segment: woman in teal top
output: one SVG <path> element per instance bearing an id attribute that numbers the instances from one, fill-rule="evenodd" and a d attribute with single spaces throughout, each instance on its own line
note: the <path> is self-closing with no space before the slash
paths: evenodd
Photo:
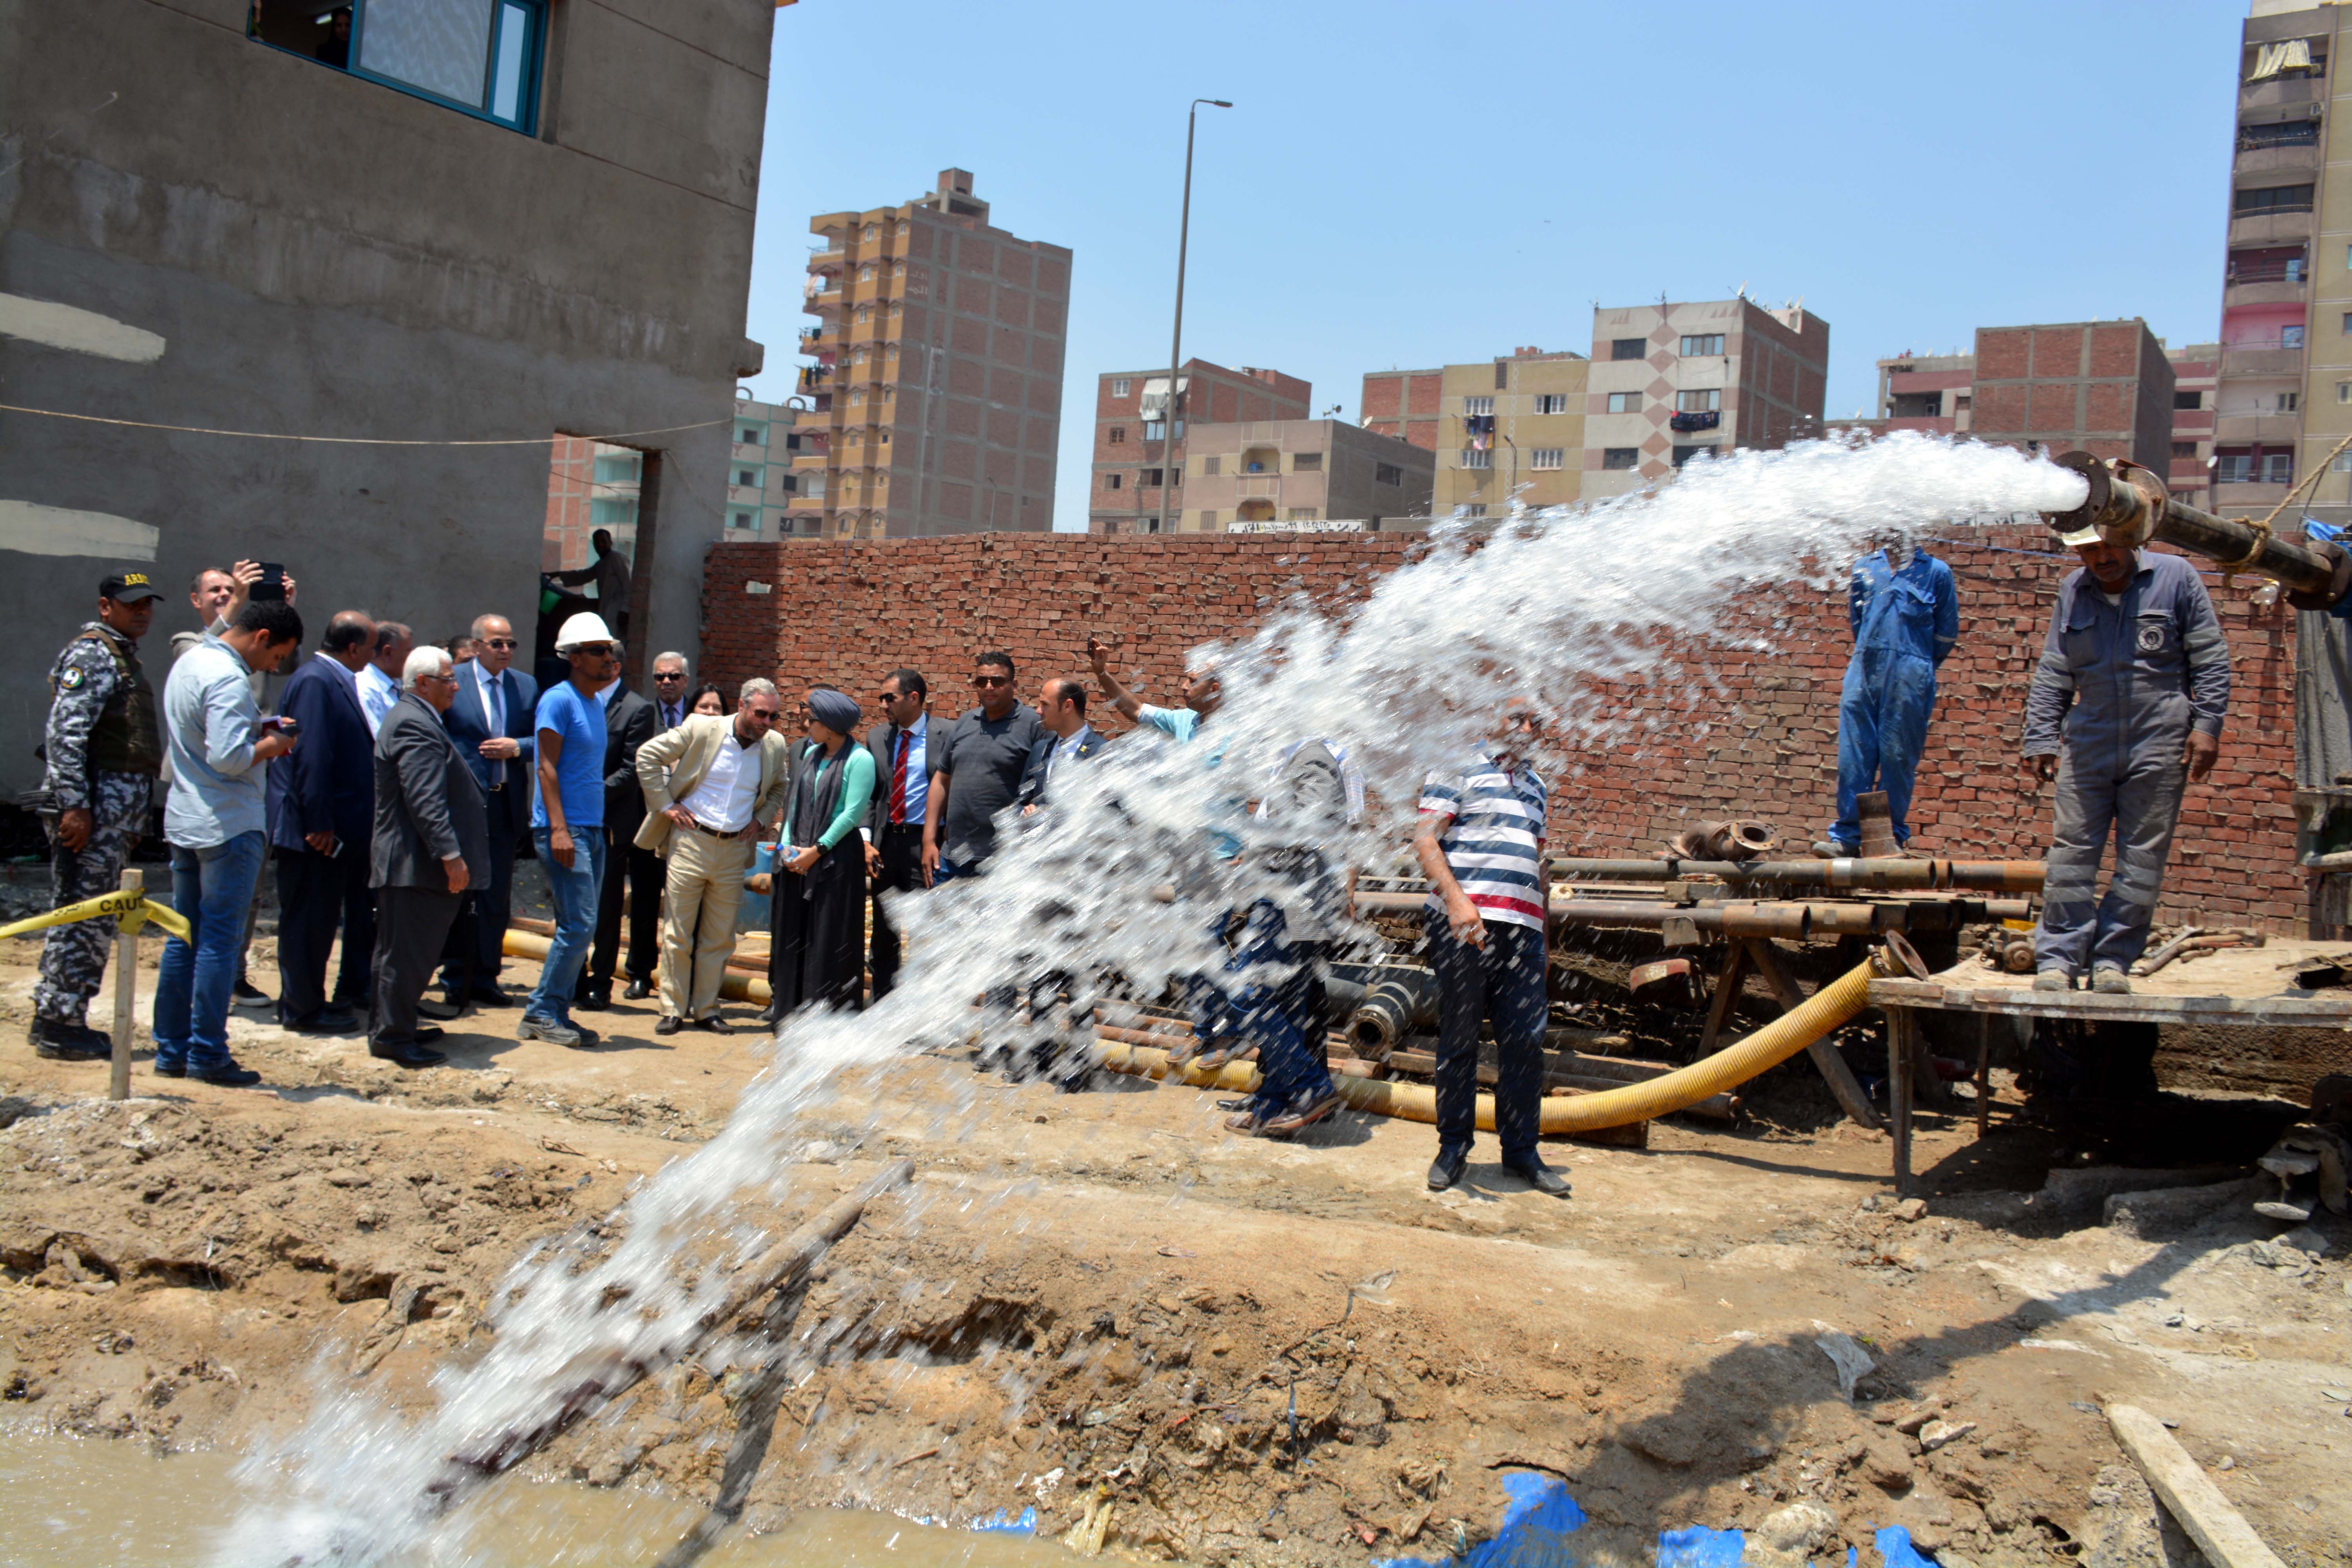
<path id="1" fill-rule="evenodd" d="M 858 831 L 875 787 L 876 769 L 870 752 L 854 741 L 862 715 L 856 700 L 834 688 L 821 686 L 807 692 L 810 742 L 798 759 L 775 861 L 770 973 L 772 1002 L 764 1017 L 772 1024 L 813 1003 L 856 1009 L 863 1003 L 864 908 L 866 891 L 864 842 Z"/>

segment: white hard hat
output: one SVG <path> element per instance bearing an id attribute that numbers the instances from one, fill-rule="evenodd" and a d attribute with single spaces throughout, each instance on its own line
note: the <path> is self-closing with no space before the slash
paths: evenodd
<path id="1" fill-rule="evenodd" d="M 572 615 L 562 624 L 554 645 L 559 652 L 588 643 L 602 642 L 611 643 L 617 640 L 598 614 L 583 612 Z"/>

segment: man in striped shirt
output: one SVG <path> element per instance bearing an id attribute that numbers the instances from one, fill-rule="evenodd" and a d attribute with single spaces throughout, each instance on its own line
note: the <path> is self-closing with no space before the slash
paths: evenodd
<path id="1" fill-rule="evenodd" d="M 1431 888 L 1426 936 L 1439 990 L 1439 1040 L 1435 1078 L 1440 1148 L 1426 1179 L 1430 1190 L 1447 1190 L 1464 1175 L 1475 1136 L 1480 1024 L 1491 1020 L 1498 1051 L 1495 1119 L 1505 1167 L 1553 1196 L 1568 1196 L 1569 1182 L 1543 1163 L 1537 1149 L 1547 1007 L 1545 976 L 1549 869 L 1542 853 L 1549 792 L 1525 754 L 1541 728 L 1531 701 L 1515 697 L 1506 704 L 1497 738 L 1454 769 L 1432 773 L 1424 784 L 1415 849 Z"/>

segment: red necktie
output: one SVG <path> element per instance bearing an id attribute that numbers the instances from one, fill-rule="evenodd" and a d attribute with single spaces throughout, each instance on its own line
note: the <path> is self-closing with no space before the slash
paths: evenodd
<path id="1" fill-rule="evenodd" d="M 907 765 L 911 737 L 911 731 L 902 730 L 898 739 L 895 756 L 889 823 L 894 826 L 903 825 L 905 820 L 905 794 Z"/>

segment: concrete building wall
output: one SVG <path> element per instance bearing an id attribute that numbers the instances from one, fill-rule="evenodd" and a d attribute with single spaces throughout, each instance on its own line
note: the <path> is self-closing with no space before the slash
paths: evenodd
<path id="1" fill-rule="evenodd" d="M 1443 369 L 1371 372 L 1363 376 L 1360 407 L 1360 421 L 1366 429 L 1403 439 L 1434 452 L 1439 447 Z"/>
<path id="2" fill-rule="evenodd" d="M 1768 449 L 1822 432 L 1830 324 L 1794 303 L 1777 311 L 1743 298 L 1727 300 L 1596 309 L 1583 458 L 1582 496 L 1589 499 L 1625 493 L 1664 478 L 1693 455 L 1741 446 Z"/>
<path id="3" fill-rule="evenodd" d="M 719 468 L 735 378 L 760 360 L 742 334 L 773 8 L 720 0 L 619 0 L 555 6 L 536 134 L 525 135 L 249 39 L 247 0 L 78 0 L 72 5 L 0 5 L 0 288 L 10 319 L 0 363 L 11 403 L 129 420 L 281 434 L 432 441 L 509 439 L 504 447 L 330 445 L 192 434 L 0 415 L 0 606 L 26 658 L 45 658 L 91 611 L 98 578 L 121 565 L 142 564 L 171 584 L 239 556 L 283 561 L 297 576 L 311 626 L 354 604 L 442 635 L 488 610 L 531 623 L 549 510 L 552 435 L 617 436 L 690 475 Z M 639 540 L 635 643 L 696 647 L 704 551 L 720 532 L 717 500 L 683 484 L 658 487 L 657 518 Z M 0 694 L 0 788 L 30 786 L 47 693 L 27 679 Z M 194 618 L 176 596 L 158 619 L 158 638 Z"/>
<path id="4" fill-rule="evenodd" d="M 1231 531 L 1236 524 L 1359 521 L 1376 528 L 1426 527 L 1431 512 L 1433 454 L 1404 441 L 1335 419 L 1206 424 L 1189 431 L 1183 532 Z"/>
<path id="5" fill-rule="evenodd" d="M 942 170 L 933 195 L 896 207 L 820 215 L 809 226 L 825 243 L 809 260 L 804 309 L 820 322 L 802 334 L 799 352 L 814 359 L 797 383 L 814 406 L 802 424 L 805 470 L 823 481 L 794 514 L 814 513 L 824 537 L 910 536 L 966 531 L 1050 531 L 1066 335 L 1071 251 L 990 226 L 990 205 L 975 196 L 969 171 Z"/>
<path id="6" fill-rule="evenodd" d="M 1188 461 L 1191 426 L 1305 419 L 1309 412 L 1310 383 L 1272 369 L 1246 366 L 1234 370 L 1194 358 L 1185 361 L 1180 373 L 1179 417 L 1160 438 L 1146 440 L 1146 399 L 1167 380 L 1167 368 L 1107 372 L 1099 376 L 1087 529 L 1092 533 L 1147 533 L 1158 531 L 1162 505 L 1161 482 L 1174 480 L 1177 492 L 1164 497 L 1171 532 L 1185 527 L 1183 485 L 1198 468 Z"/>
<path id="7" fill-rule="evenodd" d="M 1972 433 L 1987 441 L 2041 445 L 2055 451 L 2081 448 L 2106 458 L 2127 457 L 2161 473 L 2169 470 L 2175 377 L 2162 346 L 2139 318 L 2118 321 L 1978 329 Z"/>
<path id="8" fill-rule="evenodd" d="M 1441 374 L 1433 513 L 1441 517 L 1505 515 L 1515 496 L 1530 508 L 1570 504 L 1580 497 L 1589 362 L 1579 353 L 1521 348 L 1508 357 L 1445 366 Z M 1474 416 L 1494 421 L 1484 450 L 1478 449 L 1465 420 Z"/>

